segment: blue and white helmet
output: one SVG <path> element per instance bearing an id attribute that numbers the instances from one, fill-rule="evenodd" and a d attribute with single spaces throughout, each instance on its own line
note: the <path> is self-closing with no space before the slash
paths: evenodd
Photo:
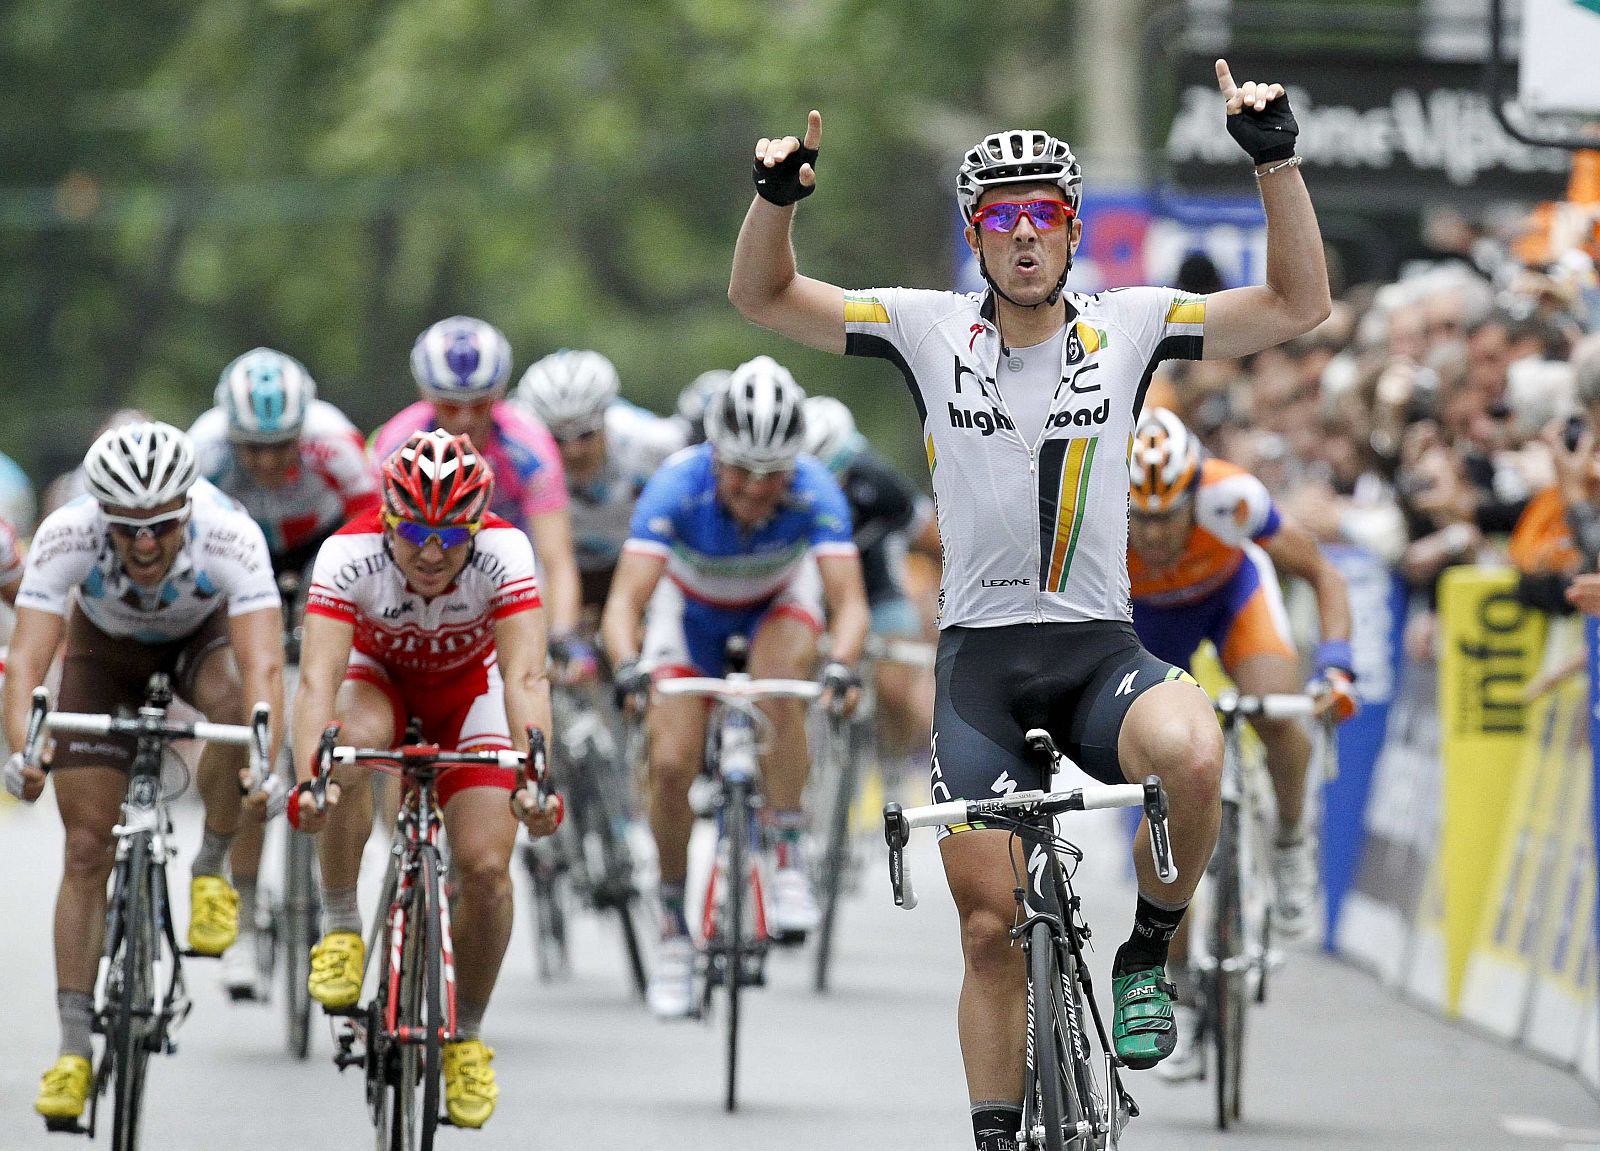
<path id="1" fill-rule="evenodd" d="M 298 438 L 308 409 L 316 394 L 315 383 L 303 364 L 291 356 L 266 348 L 257 348 L 236 358 L 223 370 L 215 392 L 215 403 L 227 416 L 229 439 L 238 442 L 261 444 L 287 443 Z"/>
<path id="2" fill-rule="evenodd" d="M 419 336 L 412 349 L 411 368 L 418 386 L 428 399 L 438 401 L 470 401 L 498 396 L 504 392 L 511 375 L 511 349 L 505 336 L 491 324 L 471 317 L 457 316 L 434 323 Z"/>

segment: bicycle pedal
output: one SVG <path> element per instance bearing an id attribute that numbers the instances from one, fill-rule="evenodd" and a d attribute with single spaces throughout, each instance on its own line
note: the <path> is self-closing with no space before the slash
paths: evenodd
<path id="1" fill-rule="evenodd" d="M 88 1135 L 90 1129 L 84 1125 L 79 1118 L 47 1118 L 43 1120 L 47 1132 Z"/>
<path id="2" fill-rule="evenodd" d="M 365 1020 L 368 1014 L 367 1007 L 357 1004 L 342 1008 L 333 1008 L 318 1004 L 320 1005 L 325 1016 L 346 1018 L 354 1020 Z"/>
<path id="3" fill-rule="evenodd" d="M 804 944 L 808 936 L 808 931 L 782 931 L 772 933 L 769 938 L 771 943 L 781 948 L 797 948 Z"/>

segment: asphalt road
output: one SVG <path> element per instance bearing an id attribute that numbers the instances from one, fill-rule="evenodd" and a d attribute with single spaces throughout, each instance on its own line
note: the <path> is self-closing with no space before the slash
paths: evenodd
<path id="1" fill-rule="evenodd" d="M 960 971 L 953 911 L 930 838 L 915 856 L 924 904 L 911 914 L 892 907 L 878 844 L 845 913 L 832 995 L 811 993 L 809 954 L 778 954 L 769 966 L 770 986 L 750 997 L 745 1031 L 743 1108 L 733 1117 L 721 1111 L 722 1034 L 716 1025 L 656 1023 L 626 991 L 620 946 L 607 925 L 583 916 L 577 927 L 572 975 L 557 985 L 535 979 L 527 916 L 522 914 L 486 1025 L 502 1089 L 499 1110 L 484 1132 L 444 1132 L 441 1148 L 558 1147 L 599 1151 L 653 1149 L 850 1149 L 886 1145 L 955 1151 L 972 1146 L 953 1018 Z M 1600 1149 L 1600 1102 L 1569 1075 L 1396 1000 L 1364 974 L 1316 953 L 1295 954 L 1275 980 L 1272 1000 L 1252 1017 L 1243 1127 L 1225 1134 L 1213 1130 L 1206 1087 L 1170 1088 L 1146 1072 L 1129 1080 L 1144 1113 L 1124 1135 L 1124 1148 L 1259 1148 Z M 153 1061 L 147 1108 L 148 1146 L 166 1149 L 353 1147 L 371 1145 L 357 1073 L 338 1074 L 329 1061 L 331 1042 L 320 1020 L 312 1059 L 298 1064 L 284 1054 L 279 1006 L 232 1005 L 223 998 L 212 963 L 189 964 L 194 1005 L 175 1057 Z M 71 1136 L 47 1136 L 30 1108 L 40 1073 L 56 1052 L 49 925 L 62 835 L 48 796 L 34 809 L 0 806 L 0 1031 L 8 1040 L 0 1065 L 0 1151 L 79 1146 Z M 1079 825 L 1090 859 L 1082 885 L 1103 968 L 1132 911 L 1126 864 L 1114 823 Z M 198 812 L 180 810 L 180 841 L 191 852 L 198 838 Z M 174 872 L 174 897 L 186 903 L 187 869 L 182 859 Z"/>

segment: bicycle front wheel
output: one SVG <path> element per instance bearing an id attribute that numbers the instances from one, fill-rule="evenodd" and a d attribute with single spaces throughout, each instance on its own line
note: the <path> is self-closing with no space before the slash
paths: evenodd
<path id="1" fill-rule="evenodd" d="M 1072 1118 L 1069 1091 L 1070 1063 L 1066 1046 L 1061 1041 L 1060 997 L 1062 982 L 1054 939 L 1046 923 L 1036 923 L 1029 932 L 1028 945 L 1030 1033 L 1027 1038 L 1031 1080 L 1025 1087 L 1024 1123 L 1030 1144 L 1036 1151 L 1064 1151 L 1068 1146 L 1064 1132 Z M 1042 1127 L 1042 1140 L 1036 1135 Z"/>
<path id="2" fill-rule="evenodd" d="M 1240 1120 L 1243 1059 L 1248 992 L 1242 880 L 1239 864 L 1239 811 L 1236 805 L 1224 804 L 1217 849 L 1212 917 L 1212 966 L 1206 988 L 1210 1028 L 1217 1072 L 1215 1079 L 1215 1110 L 1218 1128 L 1226 1129 Z"/>
<path id="3" fill-rule="evenodd" d="M 416 871 L 407 915 L 406 936 L 403 948 L 397 1023 L 399 1044 L 398 1079 L 393 1096 L 392 1151 L 431 1151 L 439 1119 L 442 1082 L 442 1039 L 445 1025 L 442 988 L 442 933 L 439 859 L 435 848 L 424 843 L 417 848 Z"/>
<path id="4" fill-rule="evenodd" d="M 727 997 L 726 1026 L 726 1077 L 725 1110 L 732 1112 L 737 1108 L 737 1070 L 741 996 L 744 966 L 746 905 L 752 894 L 749 888 L 750 831 L 753 815 L 749 781 L 736 780 L 727 784 L 724 831 L 727 841 L 727 871 L 724 877 L 724 906 L 719 928 L 721 953 L 723 961 L 722 982 Z"/>
<path id="5" fill-rule="evenodd" d="M 827 810 L 827 838 L 821 866 L 821 915 L 814 971 L 814 988 L 818 993 L 828 991 L 833 945 L 839 904 L 844 887 L 850 852 L 850 814 L 855 795 L 858 758 L 856 752 L 856 725 L 848 723 L 840 733 L 830 732 L 827 742 L 830 757 L 839 760 L 834 766 L 832 791 Z"/>
<path id="6" fill-rule="evenodd" d="M 310 835 L 289 829 L 285 846 L 284 927 L 283 931 L 287 1050 L 296 1059 L 307 1059 L 310 1042 L 312 1003 L 308 988 L 311 947 L 320 939 L 320 906 L 315 845 Z"/>
<path id="7" fill-rule="evenodd" d="M 156 942 L 148 835 L 133 836 L 124 864 L 120 890 L 122 934 L 119 949 L 113 954 L 109 979 L 107 1012 L 109 1019 L 106 1056 L 112 1060 L 113 1104 L 112 1151 L 136 1151 L 139 1144 L 142 1101 L 154 1024 L 154 969 Z"/>

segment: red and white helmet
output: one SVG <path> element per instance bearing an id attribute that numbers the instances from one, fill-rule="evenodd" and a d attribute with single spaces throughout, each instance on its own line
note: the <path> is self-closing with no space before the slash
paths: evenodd
<path id="1" fill-rule="evenodd" d="M 1135 429 L 1129 457 L 1130 494 L 1133 510 L 1147 514 L 1160 514 L 1170 511 L 1188 496 L 1199 474 L 1201 466 L 1201 448 L 1197 438 L 1171 410 L 1157 407 L 1144 411 Z"/>
<path id="2" fill-rule="evenodd" d="M 491 468 L 466 435 L 453 436 L 440 428 L 430 432 L 418 431 L 389 457 L 382 468 L 384 509 L 393 516 L 434 526 L 471 524 L 481 521 L 488 510 L 494 486 Z"/>

